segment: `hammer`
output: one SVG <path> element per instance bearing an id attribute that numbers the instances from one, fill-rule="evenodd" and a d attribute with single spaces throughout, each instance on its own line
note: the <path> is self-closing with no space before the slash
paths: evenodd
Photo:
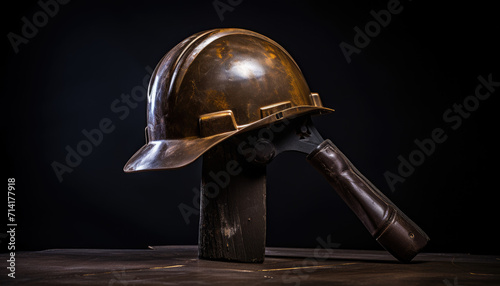
<path id="1" fill-rule="evenodd" d="M 279 154 L 286 151 L 295 151 L 306 154 L 306 160 L 319 172 L 324 176 L 332 187 L 362 222 L 371 235 L 390 253 L 401 262 L 409 262 L 422 250 L 429 240 L 424 231 L 420 228 L 398 208 L 362 174 L 334 144 L 330 139 L 324 140 L 313 124 L 309 114 L 288 120 L 283 121 L 278 132 L 274 131 L 278 129 L 269 126 L 253 132 L 257 134 L 272 134 L 272 136 L 261 136 L 254 144 L 254 152 L 245 152 L 246 160 L 258 164 L 266 164 L 272 161 Z M 244 140 L 245 136 L 237 136 L 233 139 L 240 148 L 246 144 Z"/>

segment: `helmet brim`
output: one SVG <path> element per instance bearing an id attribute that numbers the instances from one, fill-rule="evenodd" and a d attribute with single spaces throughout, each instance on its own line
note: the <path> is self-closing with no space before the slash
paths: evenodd
<path id="1" fill-rule="evenodd" d="M 123 169 L 126 173 L 134 172 L 175 169 L 183 167 L 193 162 L 211 148 L 230 137 L 248 131 L 263 127 L 277 121 L 275 113 L 250 124 L 233 131 L 202 138 L 197 137 L 178 139 L 173 139 L 157 140 L 149 142 L 137 151 L 129 160 L 125 165 Z M 334 111 L 333 109 L 315 106 L 295 106 L 279 112 L 283 118 L 293 118 L 301 115 L 329 113 Z"/>

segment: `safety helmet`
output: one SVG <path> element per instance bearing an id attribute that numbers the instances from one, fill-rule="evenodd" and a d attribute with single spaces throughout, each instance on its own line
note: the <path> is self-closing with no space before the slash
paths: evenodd
<path id="1" fill-rule="evenodd" d="M 135 153 L 125 165 L 124 171 L 129 172 L 180 168 L 194 161 L 213 146 L 234 135 L 271 124 L 284 118 L 292 118 L 299 115 L 330 112 L 334 110 L 322 106 L 319 95 L 311 92 L 297 64 L 281 46 L 272 40 L 258 33 L 241 29 L 214 29 L 192 35 L 177 45 L 163 57 L 153 72 L 148 89 L 146 144 Z"/>

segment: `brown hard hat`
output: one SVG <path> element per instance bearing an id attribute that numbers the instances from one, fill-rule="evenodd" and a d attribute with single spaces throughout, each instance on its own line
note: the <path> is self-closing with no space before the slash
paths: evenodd
<path id="1" fill-rule="evenodd" d="M 258 33 L 241 29 L 215 29 L 195 34 L 182 41 L 163 57 L 153 72 L 148 91 L 147 119 L 146 136 L 148 142 L 131 157 L 124 167 L 124 172 L 129 172 L 177 168 L 182 167 L 194 161 L 206 151 L 220 142 L 236 134 L 271 124 L 284 118 L 291 118 L 302 114 L 330 112 L 334 110 L 323 107 L 318 93 L 311 93 L 298 66 L 292 58 L 282 47 L 272 40 Z"/>

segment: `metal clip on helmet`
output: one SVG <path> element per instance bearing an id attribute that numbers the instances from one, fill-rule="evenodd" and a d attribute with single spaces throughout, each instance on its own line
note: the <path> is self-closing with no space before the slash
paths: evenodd
<path id="1" fill-rule="evenodd" d="M 321 113 L 334 111 L 322 106 L 319 95 L 311 92 L 298 66 L 289 54 L 276 42 L 258 33 L 241 29 L 216 29 L 198 33 L 182 41 L 164 56 L 153 72 L 148 91 L 147 123 L 146 132 L 147 143 L 128 161 L 124 168 L 124 172 L 129 172 L 179 168 L 191 163 L 212 147 L 224 140 L 236 134 L 268 125 L 278 120 L 309 113 Z"/>

